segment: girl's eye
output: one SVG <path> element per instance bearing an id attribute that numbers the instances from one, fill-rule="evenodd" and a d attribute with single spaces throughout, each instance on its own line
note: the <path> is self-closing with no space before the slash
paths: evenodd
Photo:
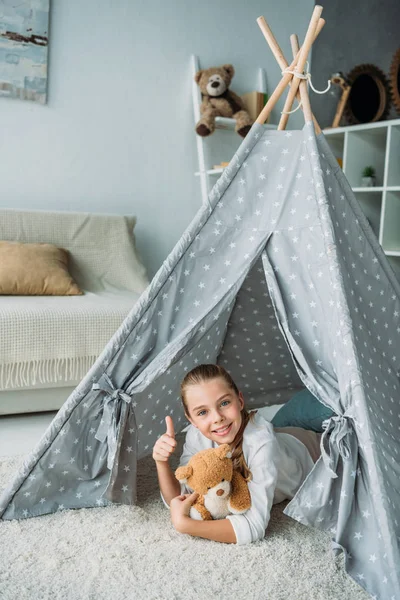
<path id="1" fill-rule="evenodd" d="M 221 402 L 221 406 L 228 404 L 230 404 L 230 401 L 228 400 L 226 400 Z M 204 415 L 206 412 L 207 411 L 203 410 L 199 412 L 197 416 L 204 416 Z"/>

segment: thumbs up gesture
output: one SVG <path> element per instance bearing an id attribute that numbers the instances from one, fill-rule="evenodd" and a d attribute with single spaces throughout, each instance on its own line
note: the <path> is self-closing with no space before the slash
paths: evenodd
<path id="1" fill-rule="evenodd" d="M 171 417 L 170 416 L 166 416 L 165 418 L 166 424 L 166 430 L 167 428 L 166 434 L 175 440 L 175 434 L 173 421 Z"/>
<path id="2" fill-rule="evenodd" d="M 175 451 L 177 444 L 175 437 L 175 432 L 172 417 L 168 416 L 165 418 L 166 422 L 166 433 L 161 436 L 156 442 L 153 448 L 153 459 L 157 462 L 164 462 L 168 461 L 171 454 Z"/>

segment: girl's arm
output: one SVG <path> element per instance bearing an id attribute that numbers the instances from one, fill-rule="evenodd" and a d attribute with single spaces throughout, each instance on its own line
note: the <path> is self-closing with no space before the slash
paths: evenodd
<path id="1" fill-rule="evenodd" d="M 169 506 L 172 498 L 188 492 L 190 488 L 177 480 L 173 471 L 172 471 L 168 461 L 161 461 L 156 463 L 160 490 L 162 499 L 167 506 Z M 199 446 L 196 436 L 197 430 L 191 425 L 186 435 L 186 436 L 180 460 L 179 467 L 187 464 L 192 456 L 204 448 L 200 444 Z"/>
<path id="2" fill-rule="evenodd" d="M 179 482 L 172 471 L 168 461 L 160 462 L 156 461 L 157 474 L 158 476 L 160 491 L 165 501 L 169 506 L 172 499 L 181 494 L 181 486 Z"/>
<path id="3" fill-rule="evenodd" d="M 236 543 L 237 539 L 232 525 L 228 519 L 224 519 L 207 521 L 200 521 L 186 517 L 181 524 L 178 530 L 179 532 L 188 534 L 193 536 L 200 537 L 219 542 L 228 543 Z"/>

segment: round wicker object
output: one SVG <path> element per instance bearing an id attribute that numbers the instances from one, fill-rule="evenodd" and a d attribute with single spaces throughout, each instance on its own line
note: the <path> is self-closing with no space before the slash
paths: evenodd
<path id="1" fill-rule="evenodd" d="M 395 53 L 393 57 L 390 69 L 390 84 L 391 98 L 394 106 L 397 112 L 400 113 L 400 47 Z"/>
<path id="2" fill-rule="evenodd" d="M 383 71 L 374 65 L 370 64 L 362 64 L 353 68 L 346 78 L 350 82 L 351 88 L 347 102 L 344 111 L 345 118 L 349 124 L 368 123 L 383 120 L 388 116 L 391 102 L 389 82 Z"/>

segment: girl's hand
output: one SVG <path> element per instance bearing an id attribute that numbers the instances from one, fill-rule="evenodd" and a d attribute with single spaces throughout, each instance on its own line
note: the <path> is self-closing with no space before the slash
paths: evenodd
<path id="1" fill-rule="evenodd" d="M 166 419 L 166 433 L 161 436 L 156 442 L 153 448 L 153 453 L 152 458 L 157 462 L 168 462 L 169 458 L 176 448 L 177 444 L 175 437 L 174 425 L 171 417 L 167 415 Z"/>
<path id="2" fill-rule="evenodd" d="M 185 494 L 178 496 L 174 498 L 170 501 L 170 508 L 171 520 L 174 526 L 177 531 L 183 531 L 184 525 L 185 520 L 189 518 L 190 510 L 191 506 L 197 499 L 198 493 L 194 492 L 190 494 Z"/>

